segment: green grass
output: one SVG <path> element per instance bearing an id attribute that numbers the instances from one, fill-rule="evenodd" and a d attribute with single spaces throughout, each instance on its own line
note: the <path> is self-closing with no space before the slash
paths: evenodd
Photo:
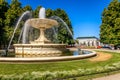
<path id="1" fill-rule="evenodd" d="M 7 74 L 13 74 L 15 73 L 20 74 L 28 72 L 30 73 L 34 71 L 34 72 L 38 72 L 38 71 L 40 72 L 49 71 L 53 72 L 51 71 L 55 72 L 53 71 L 67 71 L 72 70 L 83 69 L 87 69 L 94 68 L 100 66 L 104 67 L 105 65 L 109 65 L 113 63 L 119 62 L 120 60 L 120 55 L 119 53 L 105 52 L 113 55 L 113 56 L 112 58 L 106 61 L 96 62 L 92 62 L 87 59 L 77 60 L 70 61 L 54 62 L 46 62 L 42 63 L 44 62 L 34 63 L 28 63 L 30 64 L 26 63 L 28 64 L 20 63 L 21 64 L 15 63 L 0 63 L 0 74 L 4 75 Z M 89 76 L 86 78 L 90 78 Z"/>

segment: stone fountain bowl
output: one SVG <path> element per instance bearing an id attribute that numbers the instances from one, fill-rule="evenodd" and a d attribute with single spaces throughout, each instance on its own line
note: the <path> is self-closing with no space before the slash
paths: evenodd
<path id="1" fill-rule="evenodd" d="M 46 19 L 45 17 L 45 19 L 35 18 L 33 19 L 31 19 L 27 20 L 27 23 L 33 27 L 38 29 L 43 28 L 48 29 L 46 28 L 50 28 L 54 26 L 58 25 L 58 22 L 54 20 L 50 19 Z"/>

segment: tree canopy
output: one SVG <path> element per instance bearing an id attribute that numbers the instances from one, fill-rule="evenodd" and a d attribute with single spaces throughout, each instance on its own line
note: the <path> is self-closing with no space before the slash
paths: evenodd
<path id="1" fill-rule="evenodd" d="M 115 45 L 120 44 L 120 4 L 119 0 L 114 0 L 107 6 L 109 7 L 105 8 L 102 14 L 102 23 L 100 27 L 100 38 L 101 42 L 108 44 L 114 44 Z"/>
<path id="2" fill-rule="evenodd" d="M 5 24 L 4 20 L 6 19 L 5 13 L 6 13 L 9 7 L 9 5 L 5 0 L 1 0 L 0 3 L 0 45 L 3 45 L 6 43 L 5 38 L 5 31 L 4 30 Z M 4 46 L 4 47 L 5 47 L 6 46 Z"/>

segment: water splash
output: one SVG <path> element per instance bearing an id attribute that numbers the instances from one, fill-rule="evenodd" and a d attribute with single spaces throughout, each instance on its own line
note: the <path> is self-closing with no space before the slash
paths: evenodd
<path id="1" fill-rule="evenodd" d="M 28 40 L 28 34 L 30 27 L 30 26 L 26 21 L 24 27 L 23 31 L 22 40 L 22 44 L 28 43 L 27 38 Z"/>
<path id="2" fill-rule="evenodd" d="M 50 28 L 45 30 L 45 35 L 47 38 L 48 39 L 52 42 L 54 43 L 58 43 L 58 37 L 57 39 L 58 32 L 58 28 L 54 26 Z"/>
<path id="3" fill-rule="evenodd" d="M 53 16 L 49 18 L 52 19 L 56 19 L 61 21 L 65 26 L 72 38 L 73 38 L 73 36 L 72 32 L 69 28 L 67 24 L 63 21 L 64 20 L 57 16 Z"/>
<path id="4" fill-rule="evenodd" d="M 52 27 L 52 29 L 55 35 L 56 40 L 57 38 L 57 33 L 54 27 Z"/>
<path id="5" fill-rule="evenodd" d="M 19 44 L 23 33 L 24 28 L 23 26 L 19 36 L 17 44 L 18 42 Z"/>
<path id="6" fill-rule="evenodd" d="M 14 30 L 11 38 L 8 45 L 7 50 L 8 51 L 13 40 L 15 33 L 19 26 L 21 20 L 24 19 L 24 18 L 26 15 L 29 16 L 27 15 L 31 16 L 31 12 L 29 11 L 27 11 L 23 13 L 17 22 L 17 23 Z"/>

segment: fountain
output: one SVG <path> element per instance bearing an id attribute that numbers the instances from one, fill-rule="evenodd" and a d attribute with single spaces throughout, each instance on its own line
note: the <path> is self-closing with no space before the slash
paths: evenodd
<path id="1" fill-rule="evenodd" d="M 60 20 L 65 26 L 71 36 L 72 36 L 73 38 L 72 33 L 69 29 L 69 28 L 65 22 L 60 18 L 56 16 L 53 16 L 50 18 L 49 19 L 45 18 L 45 8 L 41 8 L 39 12 L 39 18 L 30 18 L 32 17 L 28 11 L 24 13 L 23 14 L 18 21 L 18 22 L 15 28 L 7 49 L 8 50 L 14 36 L 15 32 L 17 29 L 20 22 L 23 18 L 25 15 L 29 15 L 29 20 L 27 17 L 27 20 L 25 22 L 24 28 L 23 26 L 19 39 L 19 42 L 21 37 L 22 37 L 22 43 L 20 44 L 21 43 L 17 44 L 14 44 L 15 50 L 15 57 L 8 57 L 10 58 L 6 57 L 0 58 L 0 62 L 42 62 L 49 61 L 47 62 L 52 61 L 58 61 L 73 60 L 86 58 L 94 56 L 96 56 L 96 52 L 88 50 L 82 50 L 79 48 L 74 50 L 70 49 L 71 52 L 69 53 L 67 53 L 65 52 L 69 50 L 66 48 L 66 44 L 58 44 L 52 43 L 52 39 L 51 41 L 47 39 L 48 37 L 46 39 L 45 34 L 45 32 L 43 32 L 48 30 L 46 29 L 53 29 L 54 33 L 55 31 L 55 26 L 57 26 L 59 21 L 57 23 L 57 20 Z M 28 37 L 28 32 L 30 27 L 33 28 L 33 27 L 40 30 L 40 34 L 38 38 L 33 41 L 34 40 L 27 42 L 26 38 Z M 71 53 L 72 51 L 73 53 L 73 55 L 71 55 Z M 5 53 L 4 50 L 3 52 Z M 62 54 L 64 53 L 65 55 Z"/>
<path id="2" fill-rule="evenodd" d="M 44 32 L 45 30 L 53 27 L 54 26 L 58 25 L 58 22 L 56 20 L 50 19 L 45 18 L 45 8 L 41 8 L 39 12 L 39 18 L 35 18 L 29 19 L 25 22 L 25 25 L 30 26 L 31 26 L 40 30 L 40 34 L 39 38 L 33 41 L 28 42 L 31 44 L 14 44 L 15 50 L 15 56 L 20 58 L 21 57 L 54 57 L 62 55 L 63 52 L 67 51 L 66 46 L 65 44 L 54 44 L 49 40 L 45 37 Z"/>

